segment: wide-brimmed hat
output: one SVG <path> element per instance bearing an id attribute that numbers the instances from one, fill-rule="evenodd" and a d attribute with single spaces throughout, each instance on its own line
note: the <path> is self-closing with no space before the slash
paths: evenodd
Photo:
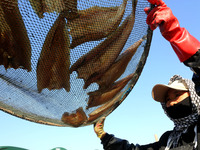
<path id="1" fill-rule="evenodd" d="M 165 102 L 165 98 L 167 93 L 169 89 L 173 89 L 183 91 L 188 91 L 188 88 L 186 84 L 183 80 L 175 80 L 175 81 L 168 84 L 169 85 L 161 84 L 157 84 L 153 87 L 152 92 L 152 96 L 155 101 L 161 102 Z"/>

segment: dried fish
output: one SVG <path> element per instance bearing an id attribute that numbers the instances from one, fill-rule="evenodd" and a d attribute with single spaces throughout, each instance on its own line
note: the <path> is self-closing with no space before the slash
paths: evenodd
<path id="1" fill-rule="evenodd" d="M 1 0 L 0 3 L 0 36 L 1 34 L 0 41 L 0 63 L 2 66 L 3 64 L 6 69 L 9 68 L 13 68 L 15 69 L 20 68 L 28 70 L 26 71 L 31 71 L 31 47 L 27 32 L 21 15 L 18 6 L 18 1 L 16 0 L 9 1 L 5 0 Z"/>
<path id="2" fill-rule="evenodd" d="M 138 48 L 145 39 L 147 37 L 145 36 L 139 40 L 132 45 L 125 51 L 120 55 L 118 57 L 116 60 L 106 72 L 95 81 L 99 85 L 99 89 L 106 88 L 113 84 L 124 72 L 125 71 L 128 64 L 134 55 Z"/>
<path id="3" fill-rule="evenodd" d="M 92 83 L 97 79 L 111 66 L 118 56 L 119 54 L 122 50 L 131 32 L 135 21 L 135 9 L 133 9 L 133 13 L 127 17 L 120 27 L 114 32 L 106 39 L 96 47 L 86 54 L 81 57 L 72 65 L 70 69 L 70 73 L 74 72 L 72 71 L 77 71 L 78 75 L 78 78 L 80 78 L 84 79 L 85 83 L 84 87 L 83 88 L 85 89 Z"/>
<path id="4" fill-rule="evenodd" d="M 89 122 L 90 122 L 94 121 L 103 115 L 104 115 L 110 111 L 112 110 L 110 109 L 114 109 L 116 105 L 115 104 L 120 101 L 123 94 L 123 92 L 121 92 L 115 96 L 112 100 L 106 103 L 102 106 L 96 109 L 94 110 L 96 111 L 91 112 L 89 115 L 88 123 Z"/>
<path id="5" fill-rule="evenodd" d="M 87 117 L 82 107 L 81 107 L 77 109 L 75 113 L 71 113 L 71 114 L 67 112 L 66 112 L 62 115 L 62 119 L 61 120 L 66 124 L 70 125 L 74 127 L 78 127 L 82 125 L 83 123 L 87 121 Z"/>
<path id="6" fill-rule="evenodd" d="M 118 81 L 111 86 L 107 89 L 97 90 L 93 92 L 89 92 L 88 95 L 89 95 L 89 99 L 87 109 L 93 107 L 103 104 L 111 100 L 112 100 L 112 98 L 116 96 L 126 85 L 132 78 L 133 78 L 134 74 L 135 73 L 131 74 L 124 78 Z"/>
<path id="7" fill-rule="evenodd" d="M 74 19 L 78 17 L 79 15 L 77 7 L 77 0 L 63 0 L 65 5 L 65 11 L 64 9 L 65 12 L 65 16 L 67 20 L 68 18 L 68 21 Z"/>
<path id="8" fill-rule="evenodd" d="M 32 7 L 35 12 L 39 17 L 39 18 L 43 18 L 45 16 L 43 15 L 44 13 L 42 2 L 44 0 L 29 0 Z"/>
<path id="9" fill-rule="evenodd" d="M 126 7 L 127 1 L 128 0 L 124 0 L 120 7 L 100 7 L 96 6 L 89 8 L 85 10 L 80 10 L 79 13 L 79 17 L 75 19 L 71 20 L 68 20 L 67 25 L 69 27 L 71 36 L 72 36 L 72 42 L 70 46 L 72 48 L 73 48 L 85 42 L 97 40 L 101 39 L 108 36 L 110 34 L 114 31 L 115 31 L 121 21 Z"/>
<path id="10" fill-rule="evenodd" d="M 15 53 L 14 52 L 13 44 L 14 40 L 12 34 L 12 32 L 10 28 L 6 22 L 4 17 L 4 13 L 0 5 L 0 36 L 1 34 L 0 39 L 0 63 L 2 66 L 3 64 L 6 69 L 9 67 L 7 66 L 11 66 L 9 62 L 8 56 L 8 52 L 10 57 L 11 56 Z"/>
<path id="11" fill-rule="evenodd" d="M 40 92 L 45 88 L 46 88 L 50 89 L 48 90 L 65 88 L 66 92 L 70 90 L 70 76 L 69 72 L 70 60 L 70 52 L 69 45 L 70 41 L 68 32 L 66 26 L 66 22 L 64 17 L 61 13 L 50 30 L 48 34 L 44 43 L 37 67 L 37 83 L 38 91 Z"/>
<path id="12" fill-rule="evenodd" d="M 44 16 L 44 13 L 47 12 L 49 13 L 54 12 L 60 13 L 64 11 L 65 11 L 66 14 L 65 17 L 71 19 L 77 16 L 78 15 L 77 4 L 77 0 L 46 0 L 29 0 L 32 7 L 37 15 L 41 18 L 45 17 Z"/>
<path id="13" fill-rule="evenodd" d="M 62 0 L 52 0 L 54 1 L 50 0 L 42 0 L 42 5 L 44 13 L 45 12 L 50 12 L 48 13 L 53 12 L 54 12 L 54 11 L 58 13 L 62 12 L 65 8 L 64 1 Z"/>

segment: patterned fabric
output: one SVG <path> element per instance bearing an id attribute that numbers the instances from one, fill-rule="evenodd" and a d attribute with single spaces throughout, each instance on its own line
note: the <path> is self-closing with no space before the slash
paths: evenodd
<path id="1" fill-rule="evenodd" d="M 188 127 L 197 123 L 198 117 L 198 116 L 200 113 L 200 98 L 197 94 L 195 90 L 195 85 L 192 80 L 185 79 L 178 75 L 175 75 L 170 79 L 169 84 L 175 81 L 175 80 L 179 80 L 187 85 L 187 86 L 189 90 L 192 106 L 192 114 L 191 114 L 188 116 L 182 118 L 176 119 L 171 118 L 167 113 L 166 108 L 166 107 L 165 103 L 161 103 L 162 106 L 167 116 L 173 121 L 175 126 L 173 131 L 169 137 L 168 139 L 168 143 L 166 149 L 168 149 L 172 146 L 173 148 L 177 147 L 178 142 L 180 137 L 181 137 L 182 133 L 188 132 L 187 131 Z"/>

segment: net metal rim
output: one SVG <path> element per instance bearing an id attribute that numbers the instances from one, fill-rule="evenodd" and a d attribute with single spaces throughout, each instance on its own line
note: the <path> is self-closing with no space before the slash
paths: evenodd
<path id="1" fill-rule="evenodd" d="M 74 127 L 75 126 L 64 123 L 60 117 L 59 119 L 60 113 L 64 114 L 63 113 L 63 109 L 65 112 L 66 103 L 62 106 L 57 106 L 64 102 L 68 102 L 64 100 L 59 103 L 55 103 L 60 97 L 65 98 L 62 96 L 56 98 L 57 93 L 62 93 L 63 89 L 59 92 L 55 90 L 51 94 L 55 96 L 49 96 L 50 100 L 54 98 L 57 99 L 51 103 L 53 104 L 48 106 L 47 100 L 45 96 L 49 93 L 45 91 L 41 92 L 37 92 L 36 83 L 30 83 L 30 87 L 23 86 L 24 83 L 30 82 L 27 80 L 22 84 L 17 85 L 21 79 L 15 82 L 15 78 L 9 78 L 10 74 L 6 75 L 7 69 L 0 72 L 0 78 L 4 83 L 5 87 L 11 85 L 17 89 L 16 96 L 20 90 L 21 95 L 16 97 L 11 100 L 10 99 L 9 89 L 4 89 L 0 92 L 7 90 L 5 94 L 0 97 L 0 110 L 1 110 L 13 116 L 33 122 L 41 124 L 54 126 L 65 127 Z M 130 67 L 128 72 L 121 74 L 123 75 L 117 79 L 122 79 L 122 77 L 127 76 L 128 73 L 134 74 L 132 78 L 128 82 L 124 88 L 116 95 L 111 99 L 118 99 L 102 114 L 101 114 L 96 118 L 92 120 L 89 120 L 89 117 L 80 125 L 76 127 L 81 127 L 85 126 L 90 125 L 96 122 L 100 117 L 107 116 L 111 113 L 124 101 L 131 91 L 136 83 L 145 65 L 150 48 L 153 32 L 144 22 L 144 15 L 142 21 L 143 23 L 140 22 L 141 16 L 139 15 L 139 18 L 137 18 L 138 24 L 135 29 L 136 31 L 142 23 L 142 28 L 139 32 L 145 27 L 145 31 L 143 31 L 135 38 L 135 31 L 131 31 L 132 36 L 129 36 L 124 46 L 122 50 L 126 50 L 127 46 L 134 43 L 131 43 L 136 40 L 145 34 L 146 36 L 142 43 L 142 47 L 140 44 L 140 54 L 139 52 L 140 57 L 135 58 L 137 63 Z M 36 103 L 41 104 L 41 108 L 35 111 L 37 105 L 33 106 L 28 106 L 28 108 L 24 109 L 19 109 L 31 104 L 31 102 L 28 102 L 23 105 L 24 100 L 19 102 L 24 106 L 19 106 L 18 102 L 12 105 L 11 103 L 16 100 L 20 98 L 26 99 L 29 95 L 32 99 L 36 98 L 36 99 L 33 103 L 36 101 Z M 36 72 L 36 69 L 28 75 L 24 73 L 24 70 L 20 70 L 21 68 L 17 71 L 19 76 L 21 72 L 26 75 L 22 77 L 29 77 Z M 101 107 L 102 105 L 89 109 L 85 108 L 85 113 L 89 113 L 87 115 L 97 109 Z M 123 19 L 130 17 L 130 10 L 124 17 Z M 148 3 L 143 0 L 140 1 L 141 6 Z M 91 88 L 85 90 L 83 89 L 84 93 L 91 92 Z M 62 109 L 57 113 L 55 113 L 60 107 Z M 85 105 L 86 100 L 84 96 L 83 100 Z M 41 110 L 45 111 L 41 113 L 36 113 Z M 53 108 L 48 110 L 49 109 L 45 107 L 50 107 L 53 106 Z M 29 80 L 35 79 L 35 75 Z M 140 11 L 143 11 L 143 8 L 140 7 Z M 37 52 L 37 56 L 42 52 Z M 79 93 L 75 96 L 77 97 L 80 96 Z M 74 93 L 70 91 L 71 96 Z M 138 11 L 136 15 L 141 13 Z M 93 87 L 92 91 L 97 87 Z M 32 109 L 29 112 L 29 107 Z M 52 109 L 55 112 L 51 113 Z M 138 0 L 132 0 L 132 2 Z M 78 104 L 78 101 L 74 102 Z M 53 105 L 56 104 L 55 108 Z M 127 42 L 129 38 L 128 45 Z M 47 115 L 45 114 L 47 110 Z M 34 58 L 34 60 L 38 60 Z M 54 18 L 55 20 L 55 13 Z M 134 37 L 133 39 L 130 38 Z M 87 51 L 84 52 L 87 53 Z M 21 1 L 23 0 L 18 0 Z M 102 39 L 103 40 L 106 38 Z M 71 51 L 70 54 L 71 56 Z M 76 90 L 79 88 L 75 89 Z M 38 100 L 37 97 L 38 95 Z M 43 107 L 44 104 L 44 109 Z"/>

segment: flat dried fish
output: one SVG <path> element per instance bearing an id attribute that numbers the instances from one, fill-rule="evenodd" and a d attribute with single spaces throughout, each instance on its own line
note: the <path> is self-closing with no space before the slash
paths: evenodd
<path id="1" fill-rule="evenodd" d="M 139 40 L 132 45 L 120 55 L 118 57 L 116 60 L 106 72 L 95 81 L 99 85 L 99 89 L 106 88 L 113 84 L 124 72 L 125 71 L 128 64 L 134 55 L 138 48 L 141 44 L 146 38 L 146 36 L 145 36 Z"/>
<path id="2" fill-rule="evenodd" d="M 42 0 L 42 5 L 44 13 L 45 12 L 50 12 L 48 13 L 52 12 L 56 12 L 59 13 L 63 11 L 65 9 L 65 5 L 63 0 Z"/>
<path id="3" fill-rule="evenodd" d="M 71 114 L 67 112 L 66 112 L 62 115 L 62 119 L 61 120 L 66 124 L 70 125 L 74 127 L 78 127 L 82 125 L 83 123 L 87 121 L 87 117 L 82 107 L 81 107 L 77 109 L 75 113 L 71 113 Z"/>
<path id="4" fill-rule="evenodd" d="M 3 64 L 6 69 L 10 66 L 12 66 L 9 62 L 8 56 L 13 56 L 15 54 L 13 46 L 15 41 L 14 40 L 12 34 L 12 32 L 4 17 L 4 13 L 0 4 L 0 36 L 1 34 L 0 39 L 0 63 L 2 66 Z"/>
<path id="5" fill-rule="evenodd" d="M 43 15 L 44 13 L 42 2 L 44 0 L 29 0 L 32 7 L 35 12 L 38 16 L 39 18 L 43 18 L 45 16 Z"/>
<path id="6" fill-rule="evenodd" d="M 121 21 L 126 8 L 127 0 L 124 0 L 122 4 L 118 7 L 100 7 L 96 6 L 89 8 L 85 10 L 81 10 L 77 13 L 79 13 L 79 17 L 75 19 L 71 20 L 68 20 L 67 25 L 69 27 L 71 36 L 72 36 L 72 42 L 70 46 L 72 48 L 73 48 L 85 42 L 97 40 L 101 39 L 108 36 L 110 34 L 117 29 Z"/>
<path id="7" fill-rule="evenodd" d="M 85 83 L 84 87 L 83 88 L 85 89 L 92 83 L 97 79 L 111 66 L 118 56 L 119 54 L 122 50 L 131 32 L 135 21 L 135 9 L 133 9 L 133 13 L 127 17 L 120 27 L 114 32 L 105 40 L 96 47 L 86 54 L 81 57 L 72 65 L 70 69 L 70 73 L 74 72 L 72 71 L 77 71 L 78 75 L 78 78 L 80 78 L 84 79 Z"/>
<path id="8" fill-rule="evenodd" d="M 78 17 L 79 15 L 77 7 L 77 0 L 63 0 L 65 5 L 65 16 L 67 20 L 68 18 L 68 21 L 74 19 Z"/>
<path id="9" fill-rule="evenodd" d="M 134 74 L 135 73 L 131 74 L 124 78 L 118 81 L 111 86 L 107 89 L 97 90 L 93 92 L 89 92 L 88 95 L 89 95 L 89 99 L 87 109 L 93 107 L 103 104 L 113 99 L 127 84 L 132 78 L 133 78 Z"/>
<path id="10" fill-rule="evenodd" d="M 110 111 L 112 110 L 110 109 L 114 109 L 116 105 L 115 104 L 120 101 L 123 94 L 123 92 L 119 92 L 121 93 L 117 93 L 119 94 L 117 95 L 110 101 L 104 104 L 102 104 L 104 105 L 98 108 L 94 110 L 96 111 L 91 112 L 89 115 L 88 122 L 90 122 L 94 121 L 99 118 L 103 115 L 104 115 Z"/>
<path id="11" fill-rule="evenodd" d="M 26 71 L 31 71 L 31 47 L 27 32 L 21 15 L 18 6 L 18 1 L 16 0 L 9 1 L 5 0 L 1 0 L 0 3 L 0 36 L 1 34 L 0 41 L 0 63 L 2 66 L 3 64 L 6 69 L 9 68 L 13 68 L 15 69 L 20 68 L 28 70 Z"/>
<path id="12" fill-rule="evenodd" d="M 48 90 L 65 88 L 66 92 L 70 90 L 70 76 L 69 72 L 70 60 L 70 52 L 69 45 L 70 41 L 68 32 L 66 26 L 66 22 L 64 17 L 61 13 L 50 30 L 48 34 L 44 43 L 38 63 L 37 68 L 37 83 L 38 91 L 41 92 L 43 88 L 47 88 L 50 89 Z"/>
<path id="13" fill-rule="evenodd" d="M 44 16 L 44 13 L 47 12 L 49 13 L 54 12 L 60 13 L 64 11 L 65 11 L 66 15 L 65 17 L 69 17 L 70 19 L 73 18 L 73 17 L 78 15 L 77 4 L 77 0 L 52 0 L 54 1 L 50 0 L 29 0 L 32 7 L 37 15 L 41 18 L 45 17 Z"/>

